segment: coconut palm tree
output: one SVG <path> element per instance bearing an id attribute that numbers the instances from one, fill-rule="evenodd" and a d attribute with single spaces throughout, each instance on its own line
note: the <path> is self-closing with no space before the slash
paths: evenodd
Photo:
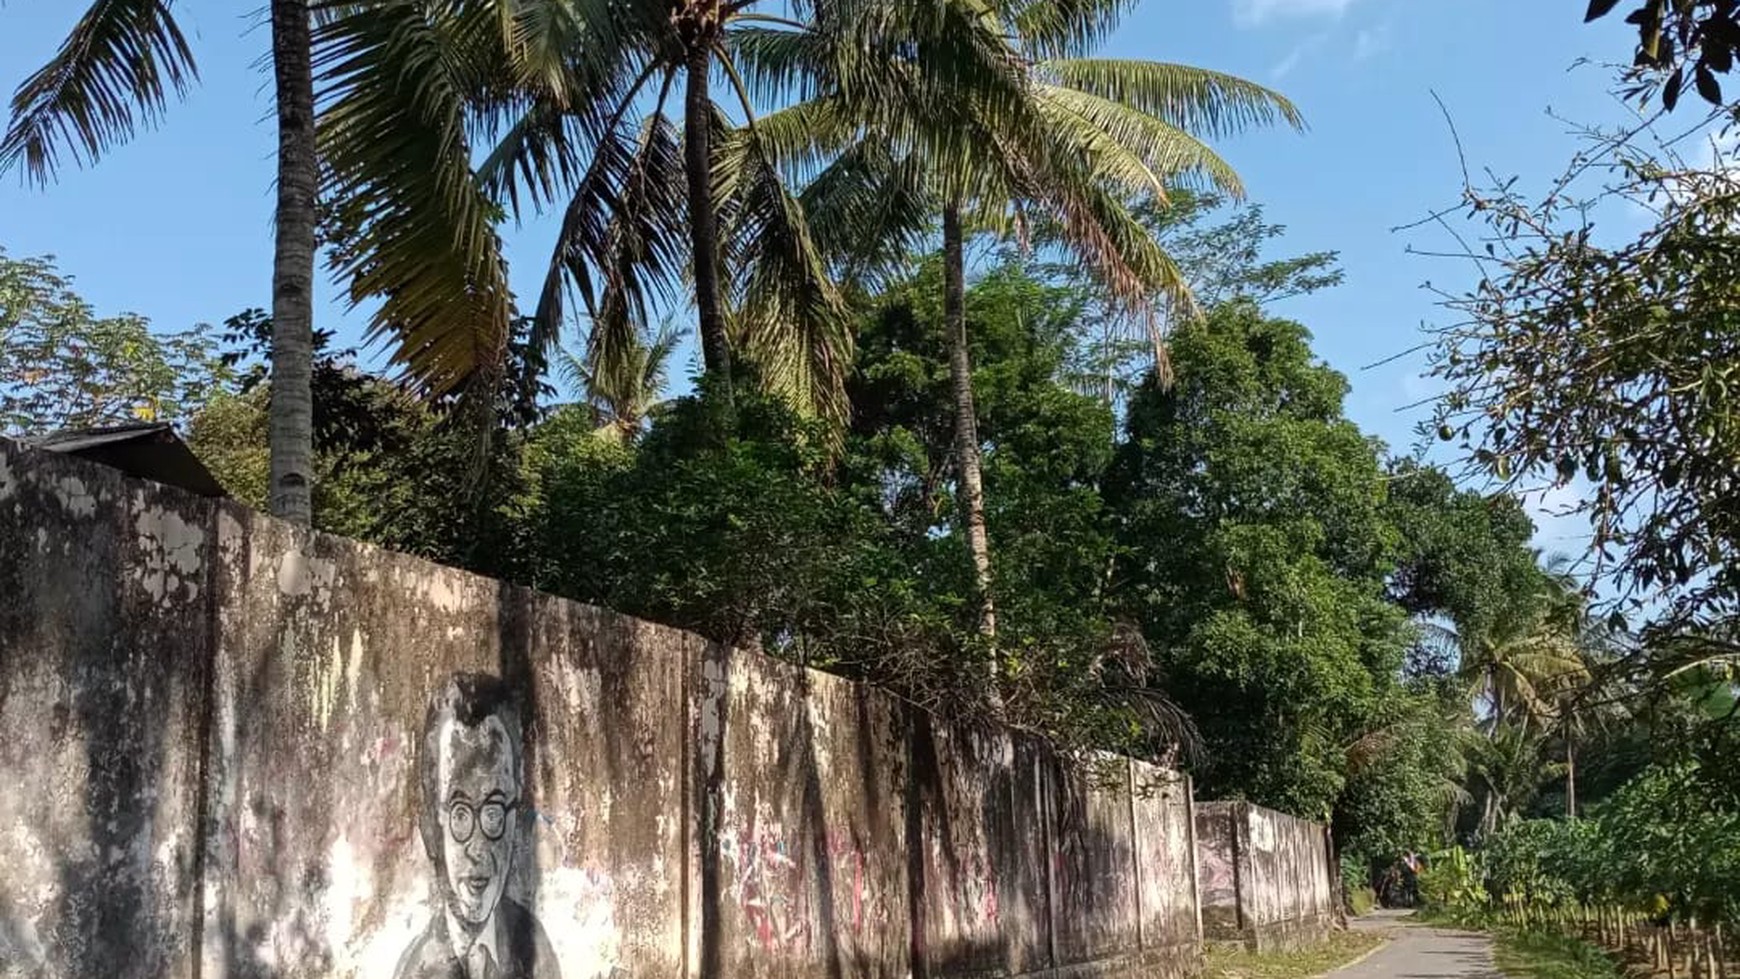
<path id="1" fill-rule="evenodd" d="M 998 45 L 969 51 L 983 68 L 952 89 L 943 69 L 939 86 L 896 88 L 897 96 L 866 99 L 846 85 L 761 119 L 760 129 L 783 165 L 814 174 L 801 199 L 821 248 L 845 274 L 861 274 L 910 249 L 941 215 L 945 309 L 956 425 L 954 449 L 960 524 L 973 562 L 980 634 L 995 639 L 996 616 L 965 308 L 965 241 L 972 231 L 1022 234 L 1035 220 L 1046 219 L 1138 321 L 1147 324 L 1159 364 L 1165 352 L 1155 303 L 1190 309 L 1189 290 L 1178 269 L 1127 206 L 1133 195 L 1159 195 L 1174 181 L 1200 179 L 1235 197 L 1243 194 L 1236 172 L 1202 140 L 1259 125 L 1302 122 L 1285 97 L 1243 79 L 1187 66 L 1081 56 L 1115 26 L 1122 4 L 1036 1 L 991 8 L 985 19 L 998 25 Z M 794 60 L 790 36 L 761 31 L 739 38 L 747 71 L 775 76 Z M 905 52 L 910 60 L 958 58 L 963 45 L 955 37 L 917 35 L 921 43 Z"/>
<path id="2" fill-rule="evenodd" d="M 668 320 L 655 334 L 648 331 L 613 360 L 601 365 L 597 359 L 585 357 L 563 348 L 558 363 L 562 378 L 569 386 L 582 392 L 600 433 L 617 442 L 632 442 L 638 437 L 646 420 L 663 402 L 663 395 L 668 379 L 668 365 L 684 334 Z"/>
<path id="3" fill-rule="evenodd" d="M 654 308 L 692 297 L 707 383 L 729 398 L 733 356 L 743 348 L 756 357 L 767 381 L 823 414 L 844 417 L 843 372 L 851 353 L 843 305 L 815 249 L 802 209 L 770 159 L 756 123 L 761 104 L 838 85 L 841 74 L 887 88 L 911 77 L 863 69 L 915 5 L 871 0 L 793 6 L 719 0 L 476 0 L 461 5 L 415 0 L 369 0 L 341 5 L 318 28 L 326 189 L 343 239 L 336 258 L 356 297 L 383 302 L 376 328 L 394 333 L 409 374 L 439 387 L 498 361 L 510 312 L 494 217 L 560 207 L 563 217 L 534 318 L 533 344 L 549 350 L 577 294 L 591 327 L 587 357 L 603 361 L 630 349 Z M 804 47 L 775 75 L 761 74 L 753 91 L 739 63 L 744 33 L 796 37 Z M 716 75 L 728 80 L 725 100 L 712 96 Z M 932 0 L 953 10 L 960 0 Z"/>
<path id="4" fill-rule="evenodd" d="M 98 0 L 86 10 L 53 57 L 17 87 L 11 101 L 11 119 L 0 145 L 0 174 L 22 164 L 28 178 L 42 185 L 53 179 L 65 157 L 77 164 L 94 163 L 100 156 L 161 116 L 172 92 L 181 97 L 198 78 L 193 53 L 166 0 Z M 279 140 L 274 246 L 270 509 L 274 514 L 304 525 L 311 520 L 312 444 L 312 289 L 315 244 L 317 171 L 309 0 L 270 0 L 270 15 L 275 101 Z"/>
<path id="5" fill-rule="evenodd" d="M 1545 738 L 1537 732 L 1509 726 L 1494 730 L 1487 738 L 1472 734 L 1463 738 L 1463 753 L 1469 773 L 1480 788 L 1483 798 L 1483 808 L 1478 830 L 1486 837 L 1518 817 L 1539 792 L 1542 784 L 1561 775 L 1561 767 L 1547 758 Z"/>
<path id="6" fill-rule="evenodd" d="M 1557 721 L 1564 707 L 1593 679 L 1584 646 L 1586 622 L 1576 583 L 1553 567 L 1537 576 L 1534 586 L 1514 596 L 1511 602 L 1470 635 L 1459 636 L 1459 671 L 1476 700 L 1485 704 L 1492 731 L 1505 724 L 1537 730 Z"/>

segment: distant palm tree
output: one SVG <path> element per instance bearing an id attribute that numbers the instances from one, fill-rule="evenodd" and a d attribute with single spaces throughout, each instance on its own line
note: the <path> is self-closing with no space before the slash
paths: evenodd
<path id="1" fill-rule="evenodd" d="M 1487 738 L 1470 733 L 1463 740 L 1463 752 L 1469 772 L 1478 784 L 1483 796 L 1483 809 L 1479 829 L 1483 836 L 1489 835 L 1520 816 L 1546 781 L 1558 777 L 1561 767 L 1547 758 L 1545 738 L 1541 734 L 1521 728 L 1506 727 L 1493 730 Z"/>
<path id="2" fill-rule="evenodd" d="M 139 126 L 153 124 L 166 107 L 170 91 L 182 96 L 198 76 L 192 53 L 165 0 L 97 0 L 81 17 L 54 56 L 16 89 L 11 102 L 12 119 L 0 144 L 0 174 L 22 163 L 29 178 L 41 184 L 52 180 L 65 152 L 76 164 L 92 163 L 113 146 L 130 138 Z M 310 523 L 313 463 L 311 374 L 313 353 L 312 296 L 318 180 L 311 66 L 312 53 L 309 0 L 270 0 L 274 92 L 279 136 L 273 284 L 270 510 L 274 514 L 303 525 Z"/>
<path id="3" fill-rule="evenodd" d="M 1578 585 L 1558 562 L 1551 562 L 1530 587 L 1511 596 L 1505 607 L 1486 617 L 1484 625 L 1468 634 L 1457 636 L 1460 676 L 1469 683 L 1471 694 L 1486 705 L 1492 725 L 1510 724 L 1538 729 L 1556 720 L 1562 706 L 1588 685 L 1593 677 L 1584 647 L 1588 625 L 1585 607 Z"/>
<path id="4" fill-rule="evenodd" d="M 683 333 L 667 320 L 656 334 L 643 335 L 636 343 L 615 352 L 618 356 L 604 362 L 579 356 L 565 348 L 561 350 L 559 368 L 564 382 L 583 393 L 599 431 L 620 442 L 632 442 L 640 435 L 646 420 L 661 404 L 668 379 L 668 365 L 682 338 Z"/>

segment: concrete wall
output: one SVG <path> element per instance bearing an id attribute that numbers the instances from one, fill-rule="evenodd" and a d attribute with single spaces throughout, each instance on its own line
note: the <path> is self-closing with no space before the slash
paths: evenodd
<path id="1" fill-rule="evenodd" d="M 0 977 L 415 977 L 441 971 L 467 887 L 492 911 L 502 977 L 917 977 L 1185 973 L 1199 956 L 1189 782 L 1127 759 L 1109 760 L 1094 779 L 1072 774 L 1041 746 L 1003 732 L 952 728 L 858 685 L 621 616 L 287 525 L 227 503 L 204 500 L 0 440 L 0 780 Z M 425 740 L 431 700 L 459 673 L 499 677 L 517 709 L 463 722 L 441 714 Z M 479 819 L 458 786 L 467 777 L 501 778 L 513 797 L 498 839 L 474 829 L 463 848 L 484 870 L 456 879 L 460 809 Z M 513 714 L 520 737 L 487 738 Z"/>
<path id="2" fill-rule="evenodd" d="M 1203 934 L 1208 940 L 1239 941 L 1258 949 L 1295 946 L 1321 938 L 1336 919 L 1333 864 L 1327 827 L 1245 802 L 1197 803 L 1195 814 Z"/>

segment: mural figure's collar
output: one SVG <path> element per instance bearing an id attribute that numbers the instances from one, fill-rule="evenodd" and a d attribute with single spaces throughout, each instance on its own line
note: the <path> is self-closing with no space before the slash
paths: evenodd
<path id="1" fill-rule="evenodd" d="M 502 969 L 502 960 L 499 953 L 498 926 L 500 906 L 499 901 L 473 939 L 449 908 L 443 908 L 449 946 L 456 960 L 464 965 L 469 975 L 472 966 L 470 956 L 473 949 L 480 946 L 487 951 L 489 960 L 498 972 Z M 485 979 L 485 977 L 472 975 L 469 979 Z"/>

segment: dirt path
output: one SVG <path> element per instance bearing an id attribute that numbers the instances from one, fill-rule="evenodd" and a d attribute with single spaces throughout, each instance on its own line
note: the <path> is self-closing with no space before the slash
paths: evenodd
<path id="1" fill-rule="evenodd" d="M 1324 979 L 1502 979 L 1493 963 L 1490 940 L 1483 935 L 1403 923 L 1406 912 L 1379 911 L 1356 920 L 1352 927 L 1387 932 L 1391 937 L 1390 943 L 1365 960 L 1328 974 Z"/>

